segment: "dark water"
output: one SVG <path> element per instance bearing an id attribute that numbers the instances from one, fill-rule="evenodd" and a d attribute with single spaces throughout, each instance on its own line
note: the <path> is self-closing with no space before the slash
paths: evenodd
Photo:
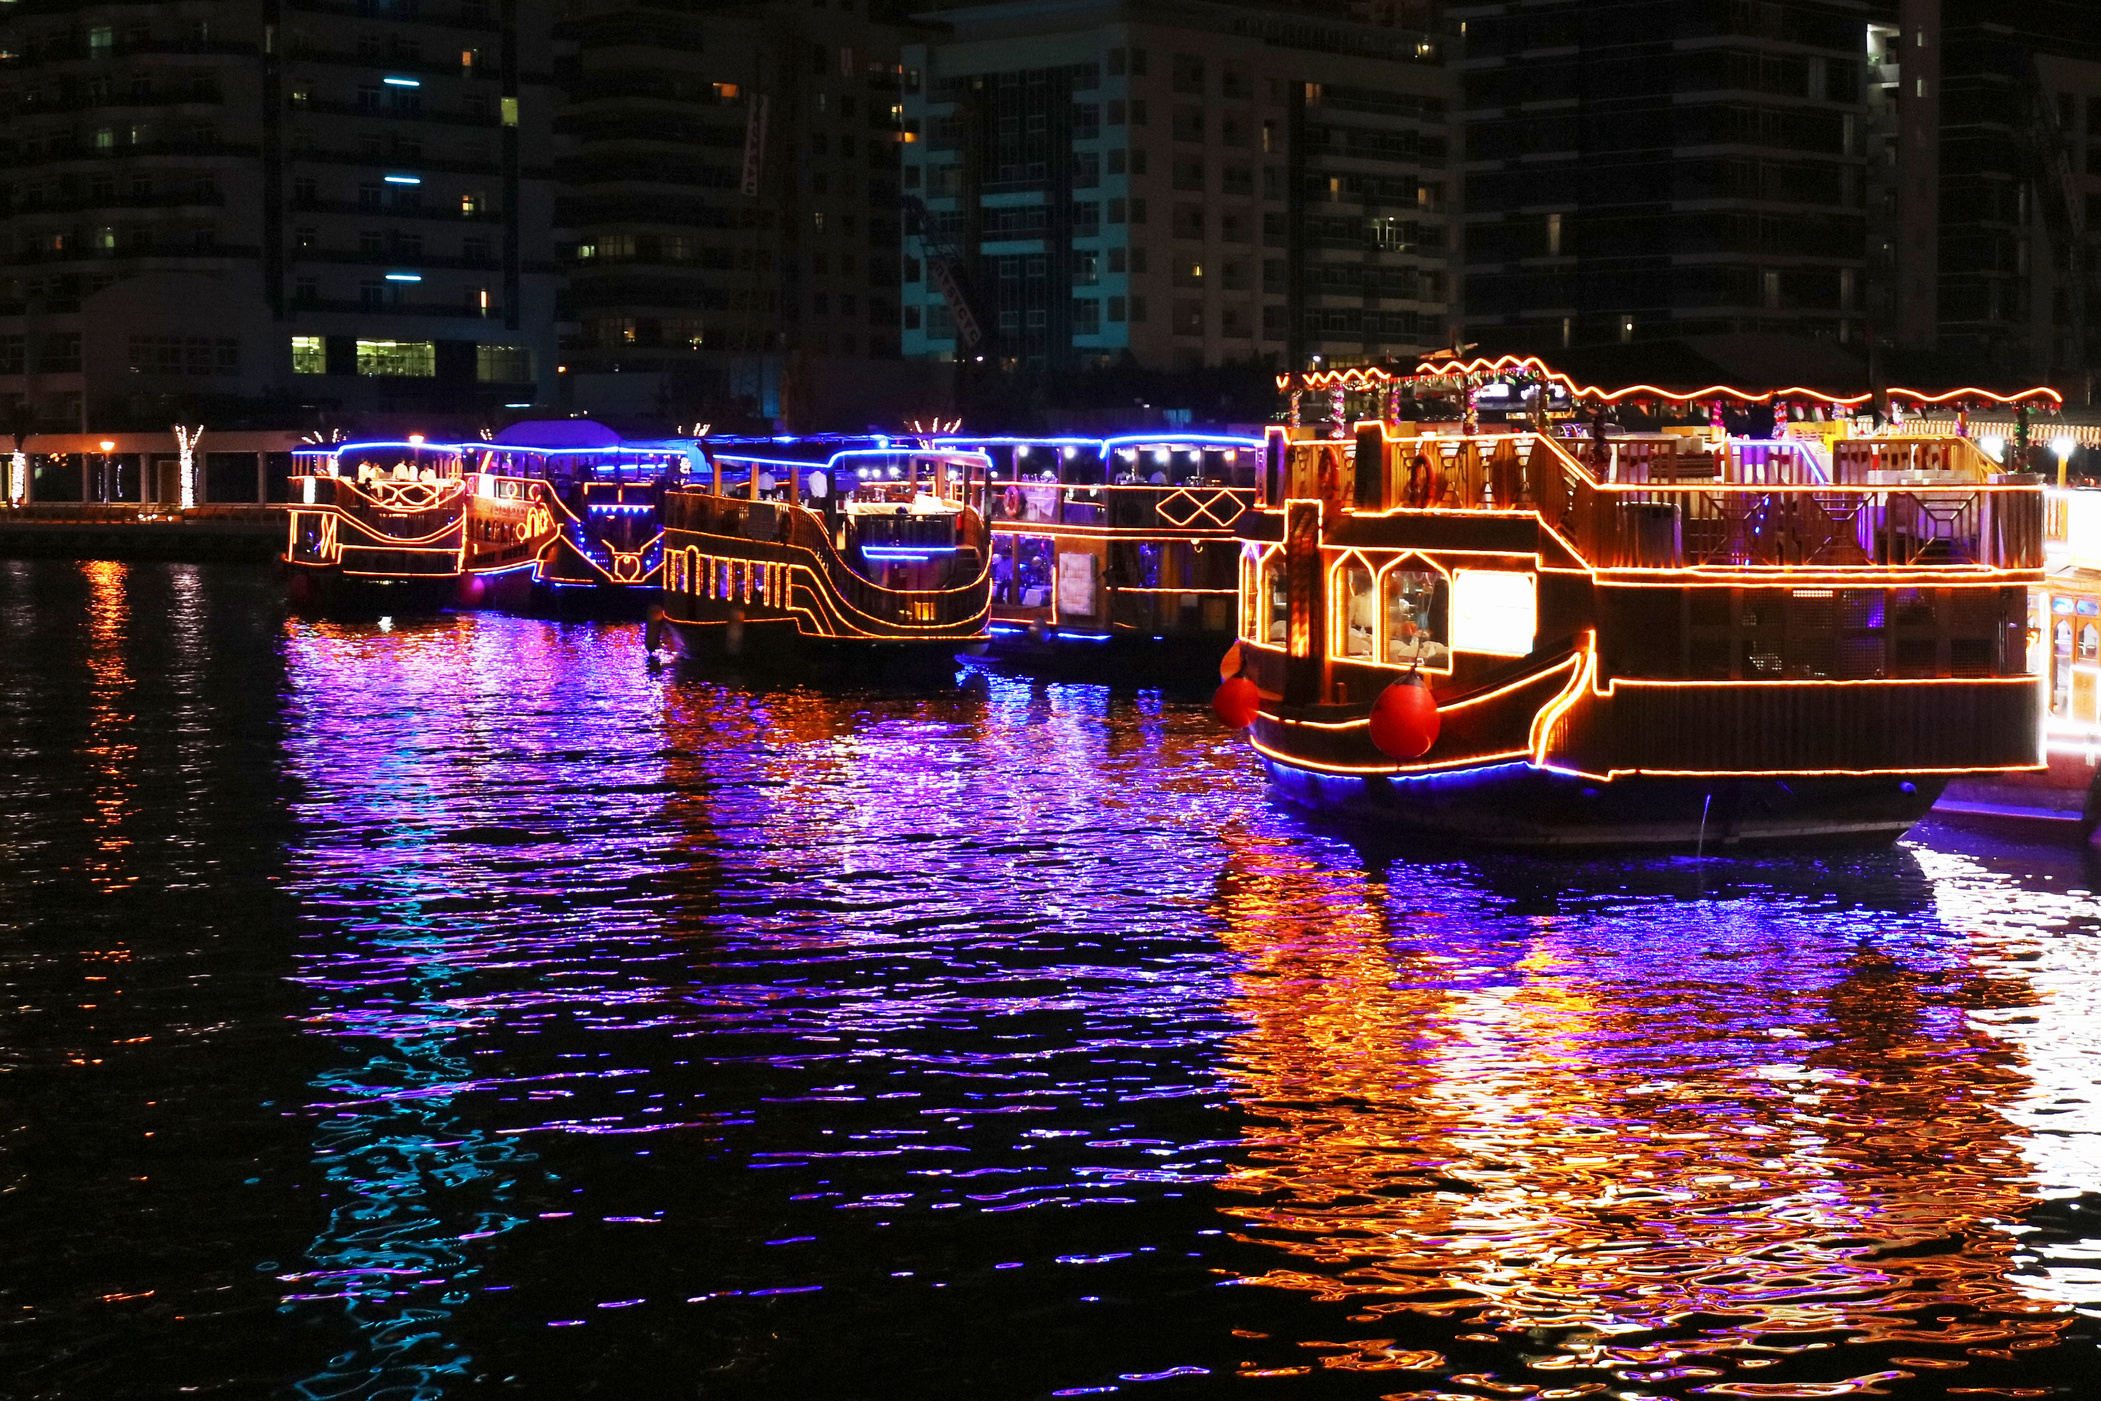
<path id="1" fill-rule="evenodd" d="M 0 1395 L 23 1396 L 1034 1398 L 1048 1395 L 1460 1398 L 2101 1396 L 2094 1318 L 2101 1305 L 2101 905 L 2080 862 L 1926 831 L 1896 851 L 1792 863 L 1474 861 L 1361 852 L 1268 806 L 1243 751 L 1187 701 L 998 678 L 938 698 L 752 689 L 647 666 L 636 630 L 469 616 L 394 627 L 287 622 L 268 574 L 174 566 L 0 564 Z"/>

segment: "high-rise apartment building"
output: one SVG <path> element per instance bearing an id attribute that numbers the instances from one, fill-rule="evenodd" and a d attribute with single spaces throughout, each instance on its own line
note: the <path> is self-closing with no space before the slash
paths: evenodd
<path id="1" fill-rule="evenodd" d="M 0 6 L 0 109 L 9 113 L 0 155 L 0 402 L 13 420 L 70 429 L 166 424 L 172 415 L 224 421 L 318 410 L 462 413 L 550 398 L 554 372 L 548 21 L 543 7 L 518 0 L 368 0 L 347 4 L 180 0 L 172 5 L 16 0 Z"/>
<path id="2" fill-rule="evenodd" d="M 900 29 L 888 0 L 770 0 L 728 5 L 659 0 L 570 0 L 560 30 L 564 56 L 560 224 L 569 259 L 565 318 L 576 330 L 564 353 L 581 404 L 652 405 L 680 417 L 741 396 L 769 409 L 812 360 L 896 360 L 898 351 Z"/>
<path id="3" fill-rule="evenodd" d="M 1447 339 L 1452 78 L 1433 33 L 1351 21 L 1343 6 L 1298 7 L 1191 0 L 1027 0 L 943 10 L 944 34 L 905 49 L 905 195 L 924 204 L 924 232 L 905 239 L 903 337 L 907 357 L 985 359 L 1024 371 L 1118 364 L 1126 354 L 1146 369 L 1181 370 L 1238 362 L 1347 364 L 1408 358 Z"/>
<path id="4" fill-rule="evenodd" d="M 1868 26 L 1879 10 L 1861 0 L 1528 0 L 1524 3 L 1455 4 L 1447 17 L 1462 28 L 1466 155 L 1465 302 L 1469 340 L 1547 352 L 1564 345 L 1766 331 L 1858 344 L 1864 315 L 1865 239 L 1864 72 Z"/>
<path id="5" fill-rule="evenodd" d="M 2093 321 L 2101 272 L 2101 4 L 2091 0 L 2040 0 L 2014 7 L 1983 0 L 1901 0 L 1869 33 L 1871 310 L 1879 339 L 1901 357 L 1997 379 L 2049 379 L 2084 400 L 2101 356 Z"/>

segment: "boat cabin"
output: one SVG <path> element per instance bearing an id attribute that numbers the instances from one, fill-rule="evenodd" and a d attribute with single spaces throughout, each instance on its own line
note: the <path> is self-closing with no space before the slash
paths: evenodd
<path id="1" fill-rule="evenodd" d="M 708 441 L 706 479 L 667 495 L 667 618 L 676 627 L 703 629 L 730 623 L 779 632 L 781 641 L 953 642 L 982 635 L 989 587 L 988 542 L 981 518 L 967 501 L 986 470 L 983 454 L 875 439 Z"/>

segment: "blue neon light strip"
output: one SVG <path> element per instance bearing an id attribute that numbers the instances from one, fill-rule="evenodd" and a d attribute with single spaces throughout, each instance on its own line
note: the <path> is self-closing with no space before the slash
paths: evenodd
<path id="1" fill-rule="evenodd" d="M 869 559 L 925 561 L 934 555 L 954 554 L 958 551 L 956 546 L 938 546 L 916 547 L 909 551 L 896 547 L 879 547 L 863 547 L 862 552 Z"/>

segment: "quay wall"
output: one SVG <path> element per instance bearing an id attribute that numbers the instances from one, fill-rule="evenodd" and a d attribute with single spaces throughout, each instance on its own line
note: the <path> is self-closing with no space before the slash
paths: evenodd
<path id="1" fill-rule="evenodd" d="M 30 506 L 0 510 L 0 558 L 66 558 L 92 560 L 205 562 L 272 560 L 285 548 L 287 508 L 273 505 L 204 506 L 185 511 L 144 514 L 137 507 L 86 505 Z"/>

